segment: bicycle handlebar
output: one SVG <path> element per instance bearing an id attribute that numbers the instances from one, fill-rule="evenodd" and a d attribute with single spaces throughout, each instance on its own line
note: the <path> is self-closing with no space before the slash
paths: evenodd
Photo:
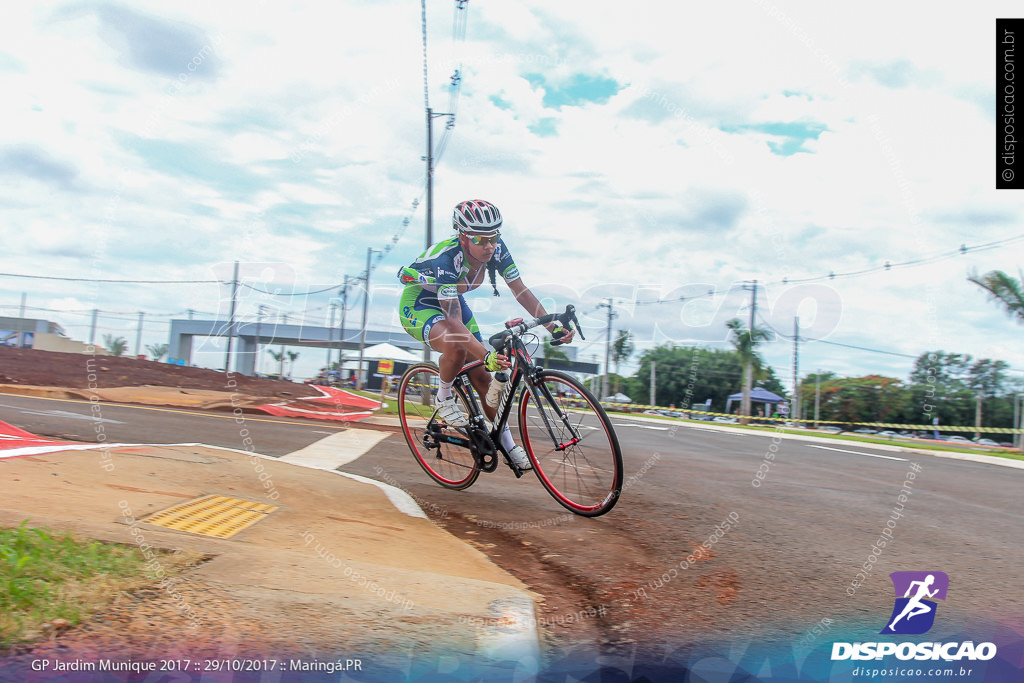
<path id="1" fill-rule="evenodd" d="M 530 329 L 557 321 L 566 327 L 571 329 L 574 327 L 581 340 L 585 340 L 575 313 L 575 307 L 570 304 L 563 313 L 559 314 L 554 313 L 545 315 L 528 322 L 521 321 L 511 324 L 506 324 L 507 329 L 493 335 L 487 341 L 496 351 L 501 351 L 509 337 L 514 335 L 520 336 Z M 560 343 L 556 340 L 553 345 Z"/>

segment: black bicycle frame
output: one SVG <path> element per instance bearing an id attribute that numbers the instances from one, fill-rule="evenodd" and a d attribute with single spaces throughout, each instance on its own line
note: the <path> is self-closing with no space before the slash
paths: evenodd
<path id="1" fill-rule="evenodd" d="M 489 433 L 483 426 L 484 415 L 467 371 L 476 368 L 479 362 L 462 368 L 456 378 L 466 398 L 470 412 L 470 424 L 466 429 L 467 437 L 445 434 L 436 428 L 431 435 L 438 441 L 469 449 L 483 471 L 490 472 L 497 468 L 496 452 L 500 451 L 507 454 L 500 444 L 500 438 L 512 411 L 512 400 L 522 382 L 526 380 L 526 390 L 533 394 L 537 385 L 526 376 L 528 372 L 535 376 L 541 369 L 534 364 L 524 343 L 518 335 L 511 334 L 504 340 L 505 348 L 511 352 L 512 361 L 512 372 L 496 408 L 496 415 Z M 569 430 L 573 437 L 567 444 L 559 444 L 545 410 L 539 410 L 556 450 L 562 451 L 581 440 L 579 433 L 559 407 L 546 385 L 540 383 L 540 388 L 549 404 L 555 407 L 559 418 Z M 572 320 L 579 326 L 574 314 L 574 310 L 570 305 L 565 315 L 572 315 Z M 562 319 L 562 316 L 548 315 L 537 320 Z M 522 471 L 513 465 L 516 475 L 520 476 Z M 492 336 L 491 344 L 497 349 L 498 345 Z M 538 400 L 538 406 L 542 408 L 543 404 Z"/>

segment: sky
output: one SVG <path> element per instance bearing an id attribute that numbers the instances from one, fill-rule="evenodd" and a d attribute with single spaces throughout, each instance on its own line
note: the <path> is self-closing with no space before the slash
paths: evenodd
<path id="1" fill-rule="evenodd" d="M 734 316 L 749 321 L 756 280 L 756 326 L 777 333 L 761 353 L 788 387 L 793 379 L 794 327 L 799 317 L 799 373 L 830 370 L 841 376 L 885 375 L 906 380 L 916 356 L 934 349 L 1004 360 L 1024 379 L 1024 330 L 966 277 L 1000 269 L 1016 276 L 1024 261 L 1023 194 L 995 188 L 995 17 L 1014 16 L 1017 3 L 993 2 L 940 11 L 923 2 L 842 4 L 759 0 L 732 3 L 472 0 L 418 3 L 393 1 L 142 2 L 36 2 L 10 6 L 0 27 L 0 77 L 5 125 L 0 130 L 0 315 L 17 316 L 24 294 L 26 316 L 54 320 L 79 341 L 122 335 L 134 353 L 142 311 L 141 347 L 167 342 L 171 318 L 228 316 L 233 262 L 244 283 L 236 312 L 242 320 L 264 315 L 319 326 L 334 320 L 342 283 L 362 276 L 371 257 L 368 328 L 398 331 L 396 271 L 426 248 L 426 105 L 440 115 L 434 118 L 433 242 L 450 236 L 451 207 L 468 198 L 490 199 L 504 214 L 503 236 L 527 283 L 551 309 L 577 305 L 587 341 L 577 341 L 579 359 L 603 362 L 610 302 L 613 332 L 630 330 L 637 349 L 620 371 L 631 375 L 642 352 L 662 343 L 730 348 L 725 322 Z M 498 299 L 483 287 L 469 299 L 487 335 L 521 310 L 504 287 Z M 300 348 L 293 375 L 309 377 L 325 362 L 323 349 Z M 198 345 L 193 363 L 223 368 L 223 339 Z M 362 319 L 362 285 L 348 295 L 347 330 Z"/>

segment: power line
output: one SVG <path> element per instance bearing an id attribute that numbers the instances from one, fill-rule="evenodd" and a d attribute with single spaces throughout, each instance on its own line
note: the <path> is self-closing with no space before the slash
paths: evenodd
<path id="1" fill-rule="evenodd" d="M 425 107 L 429 109 L 429 81 L 428 62 L 427 39 L 427 17 L 426 0 L 421 0 L 422 36 L 423 64 L 424 88 L 424 95 Z"/>
<path id="2" fill-rule="evenodd" d="M 661 299 L 653 301 L 638 301 L 632 303 L 637 306 L 679 302 L 697 299 L 714 296 L 717 292 L 713 288 L 706 293 L 694 296 L 681 296 L 671 299 Z"/>
<path id="3" fill-rule="evenodd" d="M 217 280 L 137 280 L 115 279 L 104 279 L 82 278 L 35 275 L 8 273 L 0 273 L 0 276 L 57 281 L 104 283 L 137 284 L 226 284 L 230 283 Z"/>
<path id="4" fill-rule="evenodd" d="M 831 272 L 827 275 L 801 279 L 792 279 L 786 278 L 769 284 L 801 284 L 843 278 L 856 277 L 875 272 L 928 265 L 971 252 L 973 253 L 989 250 L 1024 239 L 1024 233 L 1015 236 L 987 243 L 970 246 L 964 244 L 953 250 L 896 263 L 886 261 L 883 265 L 875 266 L 859 270 L 842 273 Z"/>
<path id="5" fill-rule="evenodd" d="M 815 341 L 821 343 L 865 351 L 913 359 L 919 358 L 921 354 L 917 355 L 912 355 L 864 347 L 836 342 L 832 342 L 820 339 L 802 338 L 806 341 Z"/>
<path id="6" fill-rule="evenodd" d="M 807 337 L 800 337 L 800 340 L 806 342 L 815 342 L 859 350 L 907 358 L 916 359 L 921 355 L 912 355 L 848 344 Z M 795 335 L 787 335 L 774 328 L 769 322 L 759 315 L 758 318 L 762 322 L 764 326 L 783 339 L 792 340 L 796 338 Z"/>

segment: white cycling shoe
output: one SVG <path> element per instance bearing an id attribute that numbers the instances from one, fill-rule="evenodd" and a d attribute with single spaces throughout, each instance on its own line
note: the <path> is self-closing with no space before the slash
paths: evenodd
<path id="1" fill-rule="evenodd" d="M 523 448 L 519 445 L 515 445 L 508 452 L 510 458 L 519 469 L 525 471 L 532 470 L 533 468 L 531 461 Z"/>
<path id="2" fill-rule="evenodd" d="M 456 404 L 454 395 L 447 399 L 435 401 L 435 406 L 437 410 L 437 416 L 449 426 L 457 428 L 466 427 L 469 423 L 469 417 L 461 411 Z"/>

